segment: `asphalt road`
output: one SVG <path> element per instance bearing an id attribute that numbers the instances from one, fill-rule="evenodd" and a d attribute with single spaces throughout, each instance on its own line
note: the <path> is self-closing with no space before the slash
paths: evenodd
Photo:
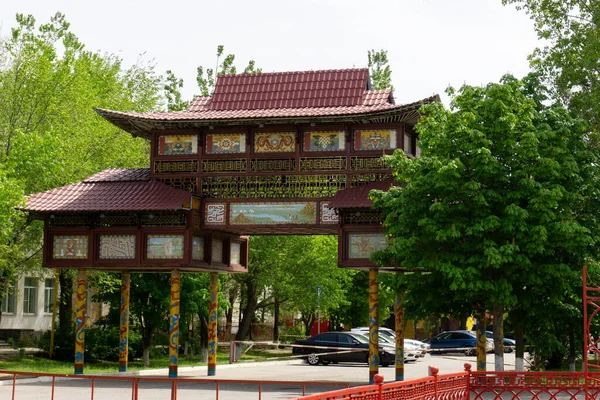
<path id="1" fill-rule="evenodd" d="M 261 390 L 261 399 L 284 399 L 302 396 L 302 382 L 320 382 L 319 386 L 305 386 L 306 394 L 317 393 L 341 388 L 337 383 L 344 383 L 353 386 L 368 384 L 369 374 L 368 366 L 364 364 L 331 364 L 327 366 L 311 366 L 299 360 L 218 365 L 215 377 L 207 377 L 207 367 L 191 367 L 179 369 L 179 378 L 202 379 L 202 382 L 182 382 L 178 384 L 177 400 L 204 398 L 203 399 L 235 400 L 258 399 Z M 419 361 L 405 364 L 405 381 L 429 375 L 429 365 L 439 368 L 441 374 L 463 371 L 465 362 L 470 362 L 475 369 L 475 357 L 444 355 L 427 355 Z M 139 384 L 139 400 L 171 399 L 171 386 L 170 382 L 157 382 L 143 380 L 151 377 L 166 378 L 168 374 L 166 370 L 152 370 L 118 375 L 136 376 L 142 379 Z M 18 379 L 16 385 L 15 400 L 51 399 L 52 391 L 51 379 L 46 378 L 40 379 Z M 94 400 L 114 400 L 131 398 L 131 381 L 97 380 L 93 386 Z M 71 379 L 57 379 L 55 384 L 54 399 L 91 398 L 92 390 L 91 380 Z M 12 394 L 12 380 L 0 381 L 0 399 L 10 399 Z M 384 376 L 384 382 L 392 382 L 396 376 L 394 366 L 380 368 L 378 372 Z M 514 370 L 514 353 L 505 355 L 505 371 Z M 487 370 L 494 370 L 494 357 L 490 354 L 487 358 Z M 242 383 L 234 383 L 230 380 L 247 381 Z M 259 381 L 272 383 L 259 385 Z"/>

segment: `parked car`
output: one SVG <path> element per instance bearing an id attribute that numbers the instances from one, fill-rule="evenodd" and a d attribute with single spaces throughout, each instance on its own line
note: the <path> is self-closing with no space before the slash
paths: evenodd
<path id="1" fill-rule="evenodd" d="M 456 331 L 446 331 L 432 338 L 430 342 L 431 350 L 432 353 L 436 354 L 452 352 L 462 352 L 468 356 L 476 355 L 477 341 L 476 336 L 472 331 L 462 330 Z M 493 351 L 493 341 L 486 339 L 486 352 Z"/>
<path id="2" fill-rule="evenodd" d="M 424 357 L 429 350 L 429 344 L 418 340 L 405 338 L 404 341 L 405 352 L 408 345 L 412 345 L 417 347 L 420 349 L 418 357 Z M 391 340 L 395 347 L 395 337 L 396 339 L 395 331 L 385 327 L 378 327 L 379 338 L 385 338 Z M 368 336 L 369 331 L 369 327 L 359 327 L 357 328 L 352 328 L 351 332 L 359 332 Z"/>
<path id="3" fill-rule="evenodd" d="M 311 365 L 316 365 L 320 363 L 326 365 L 332 362 L 363 362 L 368 363 L 369 347 L 369 340 L 360 334 L 349 332 L 325 332 L 304 340 L 299 340 L 294 343 L 296 345 L 311 346 L 319 346 L 319 348 L 309 347 L 298 347 L 294 346 L 292 353 L 295 355 L 307 355 L 303 358 Z M 385 367 L 395 363 L 395 348 L 391 346 L 385 345 L 380 343 L 379 348 L 380 364 Z M 352 350 L 354 351 L 345 351 L 345 349 Z"/>
<path id="4" fill-rule="evenodd" d="M 404 350 L 404 362 L 417 361 L 420 356 L 421 358 L 423 353 L 421 349 L 413 345 L 405 343 Z M 393 340 L 386 336 L 383 335 L 379 337 L 379 344 L 385 346 L 389 347 L 393 347 L 395 352 L 395 339 Z M 368 343 L 369 339 L 368 336 L 364 334 L 361 334 Z"/>
<path id="5" fill-rule="evenodd" d="M 503 339 L 504 348 L 504 352 L 506 353 L 510 353 L 515 349 L 516 341 L 512 339 L 505 337 Z M 486 330 L 486 334 L 487 338 L 493 341 L 493 332 L 488 330 Z"/>

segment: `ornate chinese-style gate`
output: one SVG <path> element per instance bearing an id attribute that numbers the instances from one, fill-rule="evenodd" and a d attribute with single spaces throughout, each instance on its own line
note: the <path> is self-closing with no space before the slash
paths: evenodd
<path id="1" fill-rule="evenodd" d="M 421 104 L 439 100 L 437 95 L 408 105 L 395 105 L 391 90 L 371 90 L 368 69 L 337 70 L 222 76 L 218 78 L 213 97 L 196 97 L 185 112 L 143 113 L 96 110 L 105 119 L 135 136 L 147 139 L 151 144 L 150 169 L 106 170 L 79 183 L 32 195 L 25 209 L 45 222 L 44 265 L 53 268 L 78 268 L 76 373 L 83 373 L 86 270 L 122 271 L 123 275 L 121 318 L 121 370 L 126 370 L 129 280 L 131 271 L 171 272 L 170 376 L 177 376 L 177 355 L 180 279 L 180 272 L 209 272 L 211 276 L 209 375 L 215 375 L 218 273 L 246 272 L 249 234 L 338 234 L 340 267 L 368 269 L 370 279 L 370 380 L 378 369 L 378 300 L 377 275 L 380 270 L 396 271 L 393 267 L 379 266 L 370 261 L 370 255 L 387 244 L 379 215 L 371 210 L 367 194 L 373 188 L 386 190 L 392 184 L 391 173 L 379 158 L 398 149 L 417 157 L 416 137 L 413 130 Z M 397 379 L 403 379 L 402 330 L 400 320 L 397 324 Z M 399 296 L 396 315 L 402 317 L 401 300 Z"/>

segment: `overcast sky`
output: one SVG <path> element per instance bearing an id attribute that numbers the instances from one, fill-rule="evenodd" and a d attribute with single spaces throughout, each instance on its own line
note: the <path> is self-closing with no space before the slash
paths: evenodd
<path id="1" fill-rule="evenodd" d="M 532 22 L 524 12 L 502 6 L 501 0 L 242 0 L 193 1 L 189 0 L 156 1 L 110 0 L 97 1 L 73 0 L 0 0 L 0 33 L 5 37 L 15 25 L 15 13 L 33 14 L 39 22 L 47 22 L 56 11 L 62 11 L 71 23 L 71 29 L 90 50 L 118 54 L 127 66 L 135 63 L 141 55 L 144 61 L 154 61 L 159 72 L 171 69 L 184 80 L 184 98 L 189 99 L 198 92 L 195 81 L 196 66 L 215 67 L 217 45 L 224 44 L 226 53 L 235 54 L 238 68 L 243 68 L 251 58 L 265 72 L 271 72 L 366 67 L 368 49 L 384 49 L 388 51 L 397 103 L 410 103 L 437 93 L 443 95 L 446 86 L 479 85 L 498 80 L 506 72 L 522 78 L 529 70 L 527 57 L 538 44 Z"/>

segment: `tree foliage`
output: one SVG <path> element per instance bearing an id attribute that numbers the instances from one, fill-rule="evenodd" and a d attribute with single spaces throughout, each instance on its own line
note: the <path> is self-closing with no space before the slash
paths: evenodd
<path id="1" fill-rule="evenodd" d="M 450 88 L 451 110 L 446 110 L 440 102 L 424 106 L 422 120 L 417 126 L 423 155 L 413 160 L 400 151 L 386 158 L 401 186 L 374 194 L 375 204 L 382 209 L 386 229 L 391 238 L 391 246 L 377 257 L 381 260 L 393 259 L 411 273 L 404 278 L 408 288 L 406 303 L 415 307 L 420 304 L 435 310 L 434 299 L 449 299 L 450 310 L 460 317 L 467 313 L 494 312 L 496 326 L 501 323 L 503 312 L 534 301 L 555 305 L 561 302 L 573 276 L 580 273 L 585 257 L 593 258 L 597 255 L 599 179 L 596 156 L 584 139 L 587 126 L 558 105 L 545 106 L 530 95 L 541 87 L 533 75 L 527 78 L 526 84 L 506 75 L 499 84 L 494 83 L 481 87 L 464 86 L 456 93 Z"/>
<path id="2" fill-rule="evenodd" d="M 391 69 L 386 50 L 381 49 L 377 51 L 373 50 L 368 50 L 368 65 L 373 89 L 377 90 L 388 89 L 395 90 L 391 82 Z"/>
<path id="3" fill-rule="evenodd" d="M 600 131 L 600 28 L 600 4 L 593 0 L 503 0 L 503 4 L 515 4 L 518 8 L 526 11 L 534 21 L 538 37 L 544 41 L 544 47 L 537 48 L 530 57 L 532 67 L 546 79 L 553 89 L 552 95 L 580 116 L 591 123 L 594 131 Z"/>

